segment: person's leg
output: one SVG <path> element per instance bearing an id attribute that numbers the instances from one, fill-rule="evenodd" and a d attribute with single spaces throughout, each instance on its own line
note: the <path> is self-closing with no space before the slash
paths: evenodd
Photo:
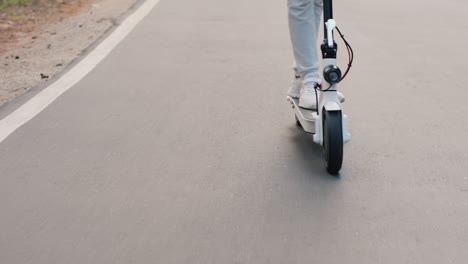
<path id="1" fill-rule="evenodd" d="M 288 12 L 290 35 L 297 69 L 295 75 L 299 72 L 303 81 L 300 86 L 299 106 L 310 109 L 316 109 L 317 105 L 316 96 L 316 87 L 321 81 L 321 77 L 319 71 L 320 65 L 319 54 L 319 50 L 317 41 L 322 11 L 322 0 L 288 0 Z M 298 87 L 293 85 L 287 94 L 296 94 L 293 92 Z M 295 83 L 293 80 L 293 84 L 298 84 L 297 78 Z"/>
<path id="2" fill-rule="evenodd" d="M 294 98 L 299 97 L 299 106 L 310 109 L 316 109 L 317 105 L 316 96 L 316 89 L 318 84 L 321 83 L 319 51 L 318 36 L 322 12 L 323 12 L 323 0 L 288 0 L 289 20 L 290 35 L 294 53 L 295 63 L 293 68 L 294 72 L 294 78 L 291 87 L 288 92 L 288 95 Z M 341 102 L 344 102 L 344 96 L 338 92 L 339 97 Z"/>
<path id="3" fill-rule="evenodd" d="M 287 95 L 293 98 L 298 99 L 300 98 L 300 92 L 302 84 L 302 79 L 301 74 L 298 70 L 295 62 L 294 62 L 292 67 L 294 74 L 292 81 L 291 80 L 291 85 L 288 91 Z"/>
<path id="4" fill-rule="evenodd" d="M 297 69 L 300 72 L 302 79 L 320 83 L 321 79 L 319 71 L 320 66 L 318 41 L 317 41 L 322 11 L 322 0 L 288 0 L 288 12 L 290 35 L 292 43 Z"/>

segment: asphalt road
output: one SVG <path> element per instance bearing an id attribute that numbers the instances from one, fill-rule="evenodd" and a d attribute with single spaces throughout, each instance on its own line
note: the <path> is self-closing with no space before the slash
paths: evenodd
<path id="1" fill-rule="evenodd" d="M 166 263 L 392 263 L 466 263 L 468 256 L 468 121 L 466 61 L 468 57 L 467 13 L 468 2 L 459 0 L 336 1 L 335 17 L 356 52 L 355 67 L 341 88 L 346 97 L 345 110 L 349 117 L 353 140 L 345 148 L 345 160 L 340 179 L 327 175 L 322 167 L 319 147 L 313 144 L 312 138 L 296 128 L 292 111 L 284 99 L 291 75 L 292 54 L 287 29 L 285 0 L 163 0 L 146 19 L 89 75 L 40 114 L 0 144 L 0 263 Z"/>

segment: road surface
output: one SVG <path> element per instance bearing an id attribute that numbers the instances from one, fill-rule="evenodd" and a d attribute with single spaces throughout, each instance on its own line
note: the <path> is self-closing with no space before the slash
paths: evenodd
<path id="1" fill-rule="evenodd" d="M 296 128 L 292 112 L 284 98 L 290 80 L 292 56 L 287 30 L 286 1 L 274 0 L 163 0 L 110 55 L 79 83 L 0 144 L 0 263 L 166 263 L 393 263 L 466 263 L 468 256 L 468 121 L 466 61 L 468 57 L 467 13 L 468 3 L 458 0 L 336 1 L 335 17 L 356 52 L 355 67 L 340 88 L 346 96 L 345 110 L 349 117 L 353 140 L 345 148 L 345 160 L 340 179 L 327 175 L 322 167 L 319 147 L 313 144 L 312 138 Z"/>

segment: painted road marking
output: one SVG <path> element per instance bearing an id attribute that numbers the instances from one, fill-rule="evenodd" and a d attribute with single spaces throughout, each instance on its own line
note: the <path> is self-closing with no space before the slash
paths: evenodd
<path id="1" fill-rule="evenodd" d="M 36 95 L 12 113 L 0 121 L 0 143 L 3 141 L 16 130 L 36 116 L 61 95 L 75 85 L 91 71 L 135 28 L 138 23 L 144 19 L 159 2 L 161 0 L 146 0 L 134 13 L 129 16 L 105 39 L 92 51 L 74 67 L 67 73 L 55 82 Z"/>

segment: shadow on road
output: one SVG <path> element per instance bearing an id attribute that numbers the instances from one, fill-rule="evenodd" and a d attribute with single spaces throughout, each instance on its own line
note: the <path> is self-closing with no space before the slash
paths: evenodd
<path id="1" fill-rule="evenodd" d="M 291 138 L 298 153 L 297 164 L 293 165 L 302 171 L 307 172 L 310 176 L 315 178 L 317 177 L 326 180 L 332 181 L 336 181 L 340 179 L 340 174 L 336 175 L 331 175 L 327 173 L 324 167 L 322 159 L 322 149 L 319 145 L 314 143 L 313 140 L 312 134 L 306 133 L 296 126 L 291 126 Z"/>

